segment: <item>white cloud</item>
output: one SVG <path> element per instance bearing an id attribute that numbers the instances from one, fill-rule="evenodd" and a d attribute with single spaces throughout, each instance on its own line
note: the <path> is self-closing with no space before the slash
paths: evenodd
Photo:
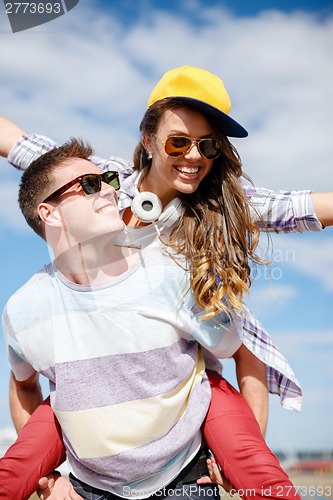
<path id="1" fill-rule="evenodd" d="M 331 362 L 333 346 L 333 329 L 321 329 L 301 330 L 294 329 L 290 330 L 274 330 L 270 332 L 273 339 L 276 341 L 279 348 L 286 357 L 296 372 L 296 375 L 302 383 L 306 383 L 308 387 L 317 386 L 317 381 L 321 380 L 322 387 L 328 388 L 330 386 L 331 374 Z M 307 369 L 311 365 L 311 372 Z M 314 375 L 312 378 L 311 373 Z"/>
<path id="2" fill-rule="evenodd" d="M 12 427 L 6 427 L 2 429 L 1 430 L 1 442 L 0 440 L 1 445 L 8 443 L 8 442 L 11 443 L 16 439 L 17 435 L 15 429 Z"/>
<path id="3" fill-rule="evenodd" d="M 331 407 L 331 409 L 333 409 L 332 402 L 331 398 L 328 398 L 327 390 L 323 389 L 316 387 L 318 388 L 312 389 L 307 389 L 304 393 L 304 404 L 308 407 L 310 406 L 323 408 L 324 407 Z"/>
<path id="4" fill-rule="evenodd" d="M 22 215 L 18 206 L 17 199 L 17 186 L 14 182 L 5 181 L 0 184 L 0 196 L 1 200 L 0 209 L 0 231 L 4 226 L 10 227 L 14 230 L 20 231 L 28 231 L 26 223 Z"/>
<path id="5" fill-rule="evenodd" d="M 333 292 L 333 249 L 332 230 L 330 229 L 324 233 L 311 239 L 312 241 L 295 238 L 277 236 L 274 240 L 274 245 L 277 244 L 281 252 L 290 255 L 292 250 L 294 253 L 294 257 L 292 261 L 285 260 L 285 264 L 290 264 L 304 274 L 319 281 L 325 290 Z"/>
<path id="6" fill-rule="evenodd" d="M 310 345 L 314 343 L 318 346 L 322 346 L 325 349 L 333 347 L 333 338 L 332 329 L 328 330 L 300 330 L 294 329 L 290 331 L 285 330 L 281 332 L 275 332 L 274 335 L 278 335 L 282 342 L 289 343 L 290 350 L 295 350 L 305 348 Z"/>
<path id="7" fill-rule="evenodd" d="M 256 288 L 255 292 L 251 292 L 251 307 L 254 307 L 254 309 L 260 308 L 264 309 L 267 308 L 272 309 L 276 309 L 277 306 L 286 304 L 288 301 L 292 300 L 297 297 L 298 293 L 297 288 L 291 285 L 285 284 L 280 284 L 269 277 L 267 272 L 267 280 L 264 286 Z M 264 272 L 267 270 L 264 269 L 260 269 Z"/>

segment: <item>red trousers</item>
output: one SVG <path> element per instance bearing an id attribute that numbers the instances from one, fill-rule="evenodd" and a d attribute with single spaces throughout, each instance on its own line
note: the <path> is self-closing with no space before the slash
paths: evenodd
<path id="1" fill-rule="evenodd" d="M 252 411 L 238 391 L 216 373 L 208 371 L 212 392 L 211 404 L 202 429 L 206 443 L 212 451 L 224 474 L 239 495 L 246 500 L 267 498 L 282 499 L 299 499 L 287 475 L 283 470 L 274 454 L 268 449 Z M 37 488 L 39 479 L 58 467 L 66 459 L 60 428 L 50 407 L 48 399 L 38 407 L 20 433 L 17 440 L 0 460 L 0 500 L 26 500 Z"/>
<path id="2" fill-rule="evenodd" d="M 277 458 L 268 447 L 262 435 L 258 424 L 250 407 L 238 391 L 215 372 L 207 371 L 209 377 L 212 393 L 211 403 L 203 427 L 203 435 L 208 446 L 212 451 L 216 460 L 220 465 L 225 476 L 231 483 L 238 494 L 244 499 L 249 500 L 266 498 L 283 499 L 300 499 L 287 474 L 281 467 Z"/>
<path id="3" fill-rule="evenodd" d="M 21 431 L 16 441 L 7 451 L 3 458 L 0 459 L 0 500 L 26 500 L 36 491 L 38 484 L 38 480 L 53 470 L 66 460 L 66 455 L 62 439 L 61 429 L 50 406 L 48 397 L 35 411 Z"/>

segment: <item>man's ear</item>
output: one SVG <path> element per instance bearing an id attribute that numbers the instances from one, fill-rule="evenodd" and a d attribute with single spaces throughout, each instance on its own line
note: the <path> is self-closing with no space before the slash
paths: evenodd
<path id="1" fill-rule="evenodd" d="M 59 227 L 62 225 L 61 222 L 61 218 L 59 210 L 50 203 L 44 202 L 39 204 L 38 209 L 38 214 L 40 219 L 47 225 L 52 226 Z"/>

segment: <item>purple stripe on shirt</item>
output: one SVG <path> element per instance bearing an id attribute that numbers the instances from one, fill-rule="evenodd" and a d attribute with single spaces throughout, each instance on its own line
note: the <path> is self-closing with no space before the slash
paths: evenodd
<path id="1" fill-rule="evenodd" d="M 52 405 L 55 410 L 64 411 L 77 411 L 101 407 L 133 400 L 144 399 L 173 390 L 191 375 L 197 354 L 197 344 L 188 342 L 182 339 L 173 345 L 144 352 L 122 354 L 62 363 L 55 365 L 56 379 L 56 390 Z"/>

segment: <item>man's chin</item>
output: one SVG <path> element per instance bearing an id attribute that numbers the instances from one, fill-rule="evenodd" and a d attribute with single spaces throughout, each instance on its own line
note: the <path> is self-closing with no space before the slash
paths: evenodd
<path id="1" fill-rule="evenodd" d="M 114 227 L 110 233 L 109 232 L 110 240 L 112 242 L 115 237 L 120 235 L 125 232 L 125 227 L 126 227 L 124 223 L 122 221 L 122 225 L 121 223 L 118 228 Z"/>

